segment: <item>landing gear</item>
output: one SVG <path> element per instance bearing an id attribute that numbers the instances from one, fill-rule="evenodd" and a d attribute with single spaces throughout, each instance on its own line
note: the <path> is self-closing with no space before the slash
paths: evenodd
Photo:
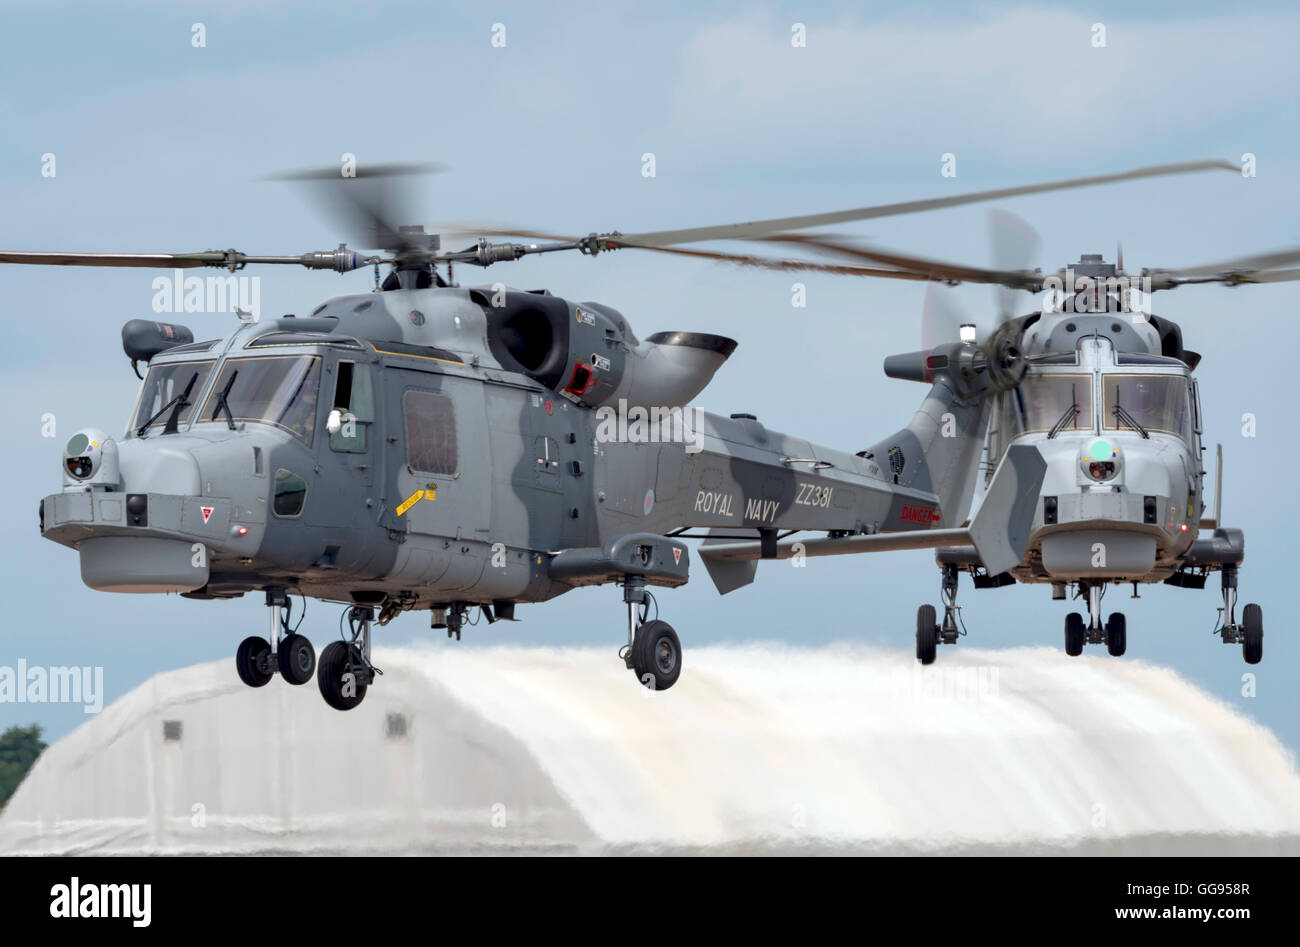
<path id="1" fill-rule="evenodd" d="M 280 641 L 277 651 L 277 663 L 279 672 L 285 681 L 293 685 L 303 685 L 311 680 L 316 668 L 316 656 L 311 642 L 304 636 L 297 634 L 290 634 Z"/>
<path id="2" fill-rule="evenodd" d="M 917 617 L 916 640 L 916 655 L 919 662 L 924 665 L 932 664 L 936 657 L 940 631 L 936 621 L 936 611 L 933 605 L 925 604 L 918 608 Z"/>
<path id="3" fill-rule="evenodd" d="M 266 603 L 270 611 L 269 639 L 254 636 L 244 639 L 237 650 L 236 659 L 237 672 L 242 682 L 251 687 L 264 687 L 277 672 L 290 684 L 301 685 L 310 680 L 316 666 L 316 656 L 310 641 L 305 637 L 288 631 L 289 600 L 285 589 L 266 589 Z M 287 634 L 280 638 L 281 630 Z"/>
<path id="4" fill-rule="evenodd" d="M 1071 656 L 1078 656 L 1082 654 L 1085 640 L 1085 630 L 1082 616 L 1078 612 L 1067 614 L 1065 621 L 1065 652 Z"/>
<path id="5" fill-rule="evenodd" d="M 1225 564 L 1221 571 L 1221 584 L 1223 600 L 1222 617 L 1223 625 L 1217 630 L 1224 644 L 1241 643 L 1244 661 L 1249 664 L 1258 664 L 1262 659 L 1263 629 L 1262 609 L 1256 604 L 1247 604 L 1244 608 L 1240 625 L 1236 621 L 1235 610 L 1237 594 L 1237 565 Z"/>
<path id="6" fill-rule="evenodd" d="M 941 592 L 944 608 L 943 624 L 936 624 L 936 609 L 929 604 L 920 606 L 917 613 L 916 656 L 922 665 L 932 664 L 937 656 L 937 644 L 955 644 L 959 636 L 958 617 L 961 607 L 957 603 L 958 577 L 958 565 L 945 563 L 942 567 L 942 579 Z"/>
<path id="7" fill-rule="evenodd" d="M 668 623 L 661 620 L 653 620 L 642 624 L 637 628 L 627 658 L 634 673 L 645 686 L 654 690 L 665 690 L 676 682 L 681 670 L 681 649 L 680 642 L 674 630 Z"/>
<path id="8" fill-rule="evenodd" d="M 675 630 L 666 622 L 658 619 L 646 621 L 649 598 L 642 576 L 626 576 L 624 582 L 624 599 L 628 609 L 628 643 L 620 652 L 626 667 L 632 671 L 643 685 L 652 690 L 665 690 L 673 686 L 680 675 L 682 666 L 682 648 Z"/>
<path id="9" fill-rule="evenodd" d="M 1262 659 L 1262 648 L 1263 630 L 1262 609 L 1256 604 L 1245 605 L 1243 612 L 1242 633 L 1243 656 L 1246 663 L 1251 664 L 1258 664 Z"/>
<path id="10" fill-rule="evenodd" d="M 250 687 L 260 687 L 266 685 L 274 677 L 275 669 L 269 642 L 262 637 L 250 636 L 242 641 L 237 650 L 236 659 L 236 666 L 239 677 L 243 683 Z"/>
<path id="11" fill-rule="evenodd" d="M 333 642 L 323 650 L 317 670 L 318 687 L 327 704 L 337 710 L 350 710 L 361 703 L 369 686 L 381 671 L 370 662 L 370 627 L 375 615 L 370 606 L 352 606 L 348 613 L 350 640 Z"/>
<path id="12" fill-rule="evenodd" d="M 1079 613 L 1072 613 L 1066 616 L 1065 629 L 1065 652 L 1072 657 L 1082 655 L 1085 644 L 1105 644 L 1111 656 L 1122 656 L 1126 650 L 1126 617 L 1121 613 L 1113 613 L 1103 624 L 1101 612 L 1101 603 L 1105 588 L 1104 584 L 1094 584 L 1079 582 L 1079 594 L 1087 596 L 1089 614 L 1087 624 Z"/>
<path id="13" fill-rule="evenodd" d="M 1121 613 L 1114 613 L 1107 619 L 1106 628 L 1106 642 L 1109 654 L 1118 657 L 1124 655 L 1126 648 L 1126 617 Z"/>

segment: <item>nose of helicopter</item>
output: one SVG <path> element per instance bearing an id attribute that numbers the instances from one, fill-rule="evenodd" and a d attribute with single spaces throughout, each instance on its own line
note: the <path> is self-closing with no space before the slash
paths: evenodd
<path id="1" fill-rule="evenodd" d="M 40 505 L 41 532 L 45 537 L 78 550 L 84 584 L 96 590 L 147 593 L 196 591 L 208 584 L 213 558 L 220 556 L 248 557 L 257 551 L 261 529 L 251 508 L 233 506 L 231 477 L 205 476 L 199 456 L 213 458 L 235 452 L 237 445 L 217 443 L 183 434 L 127 439 L 119 443 L 93 430 L 86 437 L 99 451 L 93 463 L 78 465 L 64 462 L 64 491 L 44 497 Z"/>

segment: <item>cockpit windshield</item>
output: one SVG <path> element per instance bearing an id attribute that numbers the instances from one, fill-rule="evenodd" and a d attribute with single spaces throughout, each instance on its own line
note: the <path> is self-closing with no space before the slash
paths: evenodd
<path id="1" fill-rule="evenodd" d="M 1007 439 L 1029 432 L 1091 430 L 1093 426 L 1093 376 L 1089 374 L 1063 374 L 1031 372 L 1025 375 L 1018 389 L 1007 393 L 1001 399 L 1001 425 L 1003 437 Z"/>
<path id="2" fill-rule="evenodd" d="M 290 431 L 310 444 L 312 440 L 319 385 L 320 359 L 316 356 L 270 356 L 226 359 L 197 422 L 258 421 L 274 424 Z"/>
<path id="3" fill-rule="evenodd" d="M 1106 429 L 1157 431 L 1190 439 L 1190 404 L 1187 378 L 1180 375 L 1131 374 L 1126 373 L 1103 375 L 1103 419 Z"/>
<path id="4" fill-rule="evenodd" d="M 180 362 L 154 365 L 147 372 L 128 435 L 133 437 L 138 430 L 148 424 L 150 428 L 167 426 L 174 413 L 178 424 L 188 421 L 214 364 L 209 360 Z"/>

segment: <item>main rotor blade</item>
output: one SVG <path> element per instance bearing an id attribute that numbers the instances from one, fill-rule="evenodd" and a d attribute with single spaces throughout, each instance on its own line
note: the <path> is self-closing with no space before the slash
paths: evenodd
<path id="1" fill-rule="evenodd" d="M 1281 270 L 1277 268 L 1300 262 L 1300 248 L 1289 248 L 1283 250 L 1249 256 L 1227 261 L 1178 269 L 1147 268 L 1142 271 L 1142 275 L 1152 278 L 1152 290 L 1175 288 L 1180 285 L 1219 282 L 1235 285 L 1245 283 L 1262 283 L 1295 280 L 1295 270 Z"/>
<path id="2" fill-rule="evenodd" d="M 25 251 L 0 251 L 0 263 L 37 265 L 115 267 L 170 268 L 222 267 L 234 271 L 250 264 L 300 265 L 310 269 L 326 269 L 344 273 L 375 263 L 392 262 L 378 257 L 361 254 L 342 245 L 333 250 L 309 252 L 296 256 L 257 256 L 245 254 L 235 250 L 210 251 L 182 254 L 155 253 L 151 254 L 99 253 Z"/>
<path id="3" fill-rule="evenodd" d="M 739 265 L 783 271 L 803 271 L 822 272 L 840 275 L 880 277 L 914 281 L 930 281 L 932 277 L 924 273 L 891 268 L 828 263 L 792 258 L 772 258 L 755 255 L 739 254 L 679 247 L 648 247 L 643 249 L 659 252 L 734 263 Z"/>
<path id="4" fill-rule="evenodd" d="M 634 234 L 606 234 L 608 247 L 638 247 L 645 248 L 714 240 L 755 239 L 782 232 L 855 221 L 908 214 L 967 204 L 1059 190 L 1088 187 L 1130 180 L 1198 172 L 1215 169 L 1240 170 L 1237 165 L 1222 160 L 1206 160 L 1147 166 L 1123 172 L 1068 179 L 1031 185 L 996 189 L 938 198 L 864 207 L 848 210 L 739 223 Z"/>
<path id="5" fill-rule="evenodd" d="M 988 210 L 987 215 L 994 272 L 1028 272 L 1036 259 L 1041 241 L 1033 227 L 1020 217 L 1000 210 Z M 999 282 L 995 288 L 998 322 L 1000 324 L 1012 318 L 1016 307 L 1015 288 Z"/>
<path id="6" fill-rule="evenodd" d="M 823 272 L 841 275 L 868 276 L 918 281 L 926 281 L 933 278 L 924 272 L 910 272 L 904 269 L 830 263 L 792 258 L 773 258 L 750 254 L 743 254 L 678 247 L 644 247 L 650 251 L 734 263 L 738 265 L 785 271 L 802 271 Z M 576 237 L 526 229 L 476 228 L 466 225 L 444 225 L 453 228 L 459 233 L 472 233 L 489 236 L 516 236 L 558 242 L 572 242 L 581 239 Z"/>
<path id="7" fill-rule="evenodd" d="M 348 180 L 352 178 L 388 178 L 404 176 L 445 173 L 451 170 L 450 166 L 437 162 L 407 162 L 403 163 L 357 164 L 352 175 L 346 178 L 340 167 L 332 166 L 317 168 L 307 168 L 264 175 L 262 180 L 293 181 L 324 180 Z"/>
<path id="8" fill-rule="evenodd" d="M 886 265 L 894 269 L 914 273 L 924 279 L 954 283 L 959 282 L 970 282 L 1003 285 L 1015 289 L 1037 291 L 1042 285 L 1042 275 L 1026 272 L 1000 271 L 922 258 L 890 250 L 852 243 L 834 235 L 812 234 L 807 235 L 790 233 L 757 238 L 767 242 L 786 243 L 807 247 L 826 252 Z"/>
<path id="9" fill-rule="evenodd" d="M 217 252 L 182 254 L 142 254 L 54 252 L 0 251 L 0 263 L 44 265 L 116 267 L 137 267 L 190 268 L 221 265 L 225 257 L 225 253 Z"/>
<path id="10" fill-rule="evenodd" d="M 265 179 L 304 182 L 316 189 L 315 201 L 340 220 L 353 244 L 389 251 L 399 255 L 426 255 L 430 249 L 428 235 L 403 230 L 400 224 L 401 216 L 412 203 L 409 187 L 403 179 L 447 171 L 446 165 L 430 162 L 421 163 L 358 164 L 351 176 L 345 177 L 337 166 L 315 169 L 305 169 L 270 175 Z"/>

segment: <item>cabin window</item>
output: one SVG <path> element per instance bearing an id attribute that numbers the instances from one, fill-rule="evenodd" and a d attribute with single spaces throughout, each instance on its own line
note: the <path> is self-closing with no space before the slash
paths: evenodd
<path id="1" fill-rule="evenodd" d="M 188 404 L 181 408 L 177 416 L 178 424 L 188 421 L 192 413 L 213 366 L 214 361 L 195 361 L 155 365 L 150 368 L 145 377 L 130 430 L 131 435 L 189 388 Z M 168 410 L 154 420 L 150 426 L 164 426 L 168 421 L 173 411 Z"/>
<path id="2" fill-rule="evenodd" d="M 292 433 L 310 445 L 312 441 L 318 395 L 320 358 L 305 355 L 226 359 L 198 419 L 205 422 L 250 421 L 271 423 Z"/>
<path id="3" fill-rule="evenodd" d="M 1170 375 L 1116 373 L 1103 376 L 1103 422 L 1107 429 L 1134 430 L 1136 425 L 1147 431 L 1157 431 L 1176 435 L 1191 440 L 1191 415 L 1186 376 Z"/>
<path id="4" fill-rule="evenodd" d="M 277 516 L 292 517 L 299 515 L 304 508 L 307 485 L 302 478 L 281 467 L 275 474 L 273 498 L 273 511 Z"/>
<path id="5" fill-rule="evenodd" d="M 438 393 L 420 390 L 408 390 L 403 395 L 407 456 L 407 464 L 414 471 L 432 474 L 454 474 L 457 469 L 457 439 L 453 404 L 449 397 Z"/>
<path id="6" fill-rule="evenodd" d="M 1050 431 L 1055 428 L 1062 432 L 1093 429 L 1093 376 L 1089 374 L 1052 374 L 1031 372 L 1025 375 L 1018 389 L 1008 392 L 1001 397 L 1001 427 L 1007 439 L 1029 432 Z"/>
<path id="7" fill-rule="evenodd" d="M 330 435 L 330 445 L 333 450 L 344 452 L 364 452 L 367 448 L 368 429 L 374 420 L 374 397 L 370 370 L 368 366 L 342 360 L 337 366 L 335 392 L 332 408 L 340 412 L 341 424 L 340 430 Z"/>

